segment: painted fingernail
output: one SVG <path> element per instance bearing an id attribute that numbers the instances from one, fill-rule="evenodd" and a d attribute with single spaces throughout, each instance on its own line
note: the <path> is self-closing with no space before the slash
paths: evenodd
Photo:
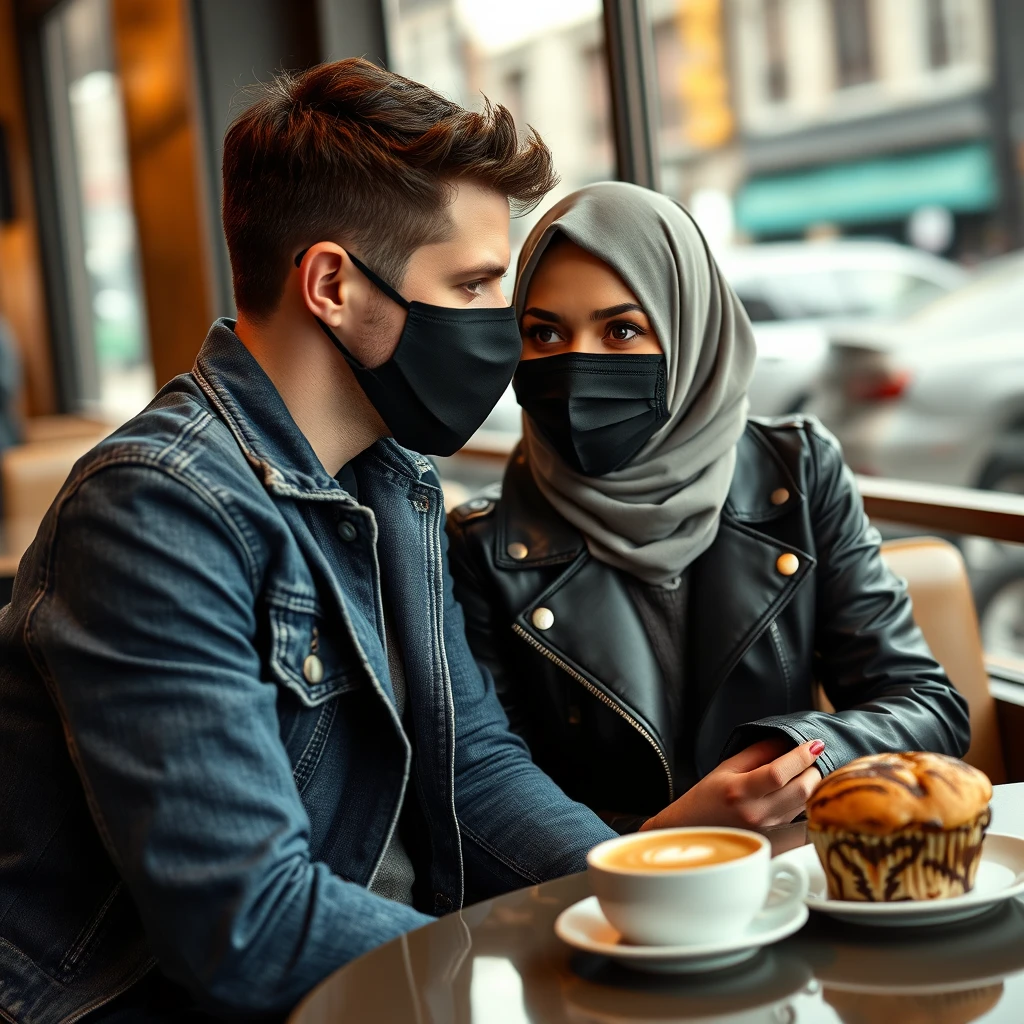
<path id="1" fill-rule="evenodd" d="M 817 757 L 825 750 L 825 744 L 823 740 L 818 739 L 810 744 L 809 751 L 812 756 Z"/>

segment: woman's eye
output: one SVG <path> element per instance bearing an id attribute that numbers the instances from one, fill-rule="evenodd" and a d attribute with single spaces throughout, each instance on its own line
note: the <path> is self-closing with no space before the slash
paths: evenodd
<path id="1" fill-rule="evenodd" d="M 626 323 L 620 323 L 611 325 L 608 332 L 609 336 L 612 340 L 620 342 L 632 340 L 644 333 L 640 328 L 632 324 Z"/>
<path id="2" fill-rule="evenodd" d="M 536 342 L 543 344 L 551 344 L 556 343 L 562 340 L 555 330 L 551 327 L 545 326 L 535 326 L 529 330 L 529 337 Z"/>

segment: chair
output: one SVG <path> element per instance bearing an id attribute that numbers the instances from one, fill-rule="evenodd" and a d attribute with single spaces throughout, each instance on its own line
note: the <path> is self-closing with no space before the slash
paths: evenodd
<path id="1" fill-rule="evenodd" d="M 995 701 L 990 691 L 975 607 L 965 564 L 958 549 L 945 540 L 923 537 L 888 541 L 881 546 L 882 559 L 894 573 L 906 581 L 913 608 L 914 618 L 933 654 L 969 705 L 971 744 L 964 760 L 987 774 L 994 785 L 1004 783 L 1007 777 Z M 815 706 L 830 713 L 835 710 L 819 686 Z"/>
<path id="2" fill-rule="evenodd" d="M 889 541 L 882 545 L 882 557 L 892 571 L 907 582 L 915 619 L 936 658 L 969 705 L 972 736 L 970 748 L 963 760 L 985 772 L 995 785 L 1007 781 L 995 700 L 991 695 L 974 602 L 965 564 L 959 550 L 946 540 L 924 537 Z"/>
<path id="3" fill-rule="evenodd" d="M 51 440 L 33 441 L 7 449 L 0 456 L 0 492 L 3 498 L 2 520 L 0 524 L 0 580 L 10 581 L 16 571 L 19 560 L 34 537 L 43 517 L 64 483 L 76 461 L 102 439 L 110 428 L 95 426 L 90 434 L 83 432 L 61 437 L 59 433 L 51 434 Z M 4 603 L 0 594 L 0 606 Z"/>

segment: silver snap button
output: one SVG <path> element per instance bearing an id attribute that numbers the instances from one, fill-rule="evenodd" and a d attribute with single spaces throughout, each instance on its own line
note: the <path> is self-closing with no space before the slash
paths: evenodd
<path id="1" fill-rule="evenodd" d="M 323 680 L 324 674 L 324 668 L 322 660 L 316 654 L 310 654 L 305 659 L 303 663 L 303 675 L 307 682 L 314 685 L 318 684 Z"/>
<path id="2" fill-rule="evenodd" d="M 779 506 L 788 502 L 790 498 L 790 492 L 785 488 L 778 488 L 771 493 L 770 500 L 773 505 Z"/>
<path id="3" fill-rule="evenodd" d="M 512 542 L 507 547 L 507 553 L 513 560 L 522 560 L 526 558 L 529 553 L 527 546 L 520 542 Z"/>
<path id="4" fill-rule="evenodd" d="M 467 506 L 470 511 L 480 511 L 486 508 L 491 503 L 486 499 L 477 498 L 470 501 Z"/>
<path id="5" fill-rule="evenodd" d="M 552 611 L 545 607 L 539 607 L 533 611 L 531 618 L 533 625 L 538 629 L 543 631 L 551 628 L 554 622 L 554 616 Z"/>

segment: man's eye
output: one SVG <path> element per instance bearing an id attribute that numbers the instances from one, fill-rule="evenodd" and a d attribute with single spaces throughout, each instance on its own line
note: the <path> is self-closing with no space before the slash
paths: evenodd
<path id="1" fill-rule="evenodd" d="M 463 287 L 473 295 L 481 295 L 485 283 L 482 279 L 464 284 Z"/>

